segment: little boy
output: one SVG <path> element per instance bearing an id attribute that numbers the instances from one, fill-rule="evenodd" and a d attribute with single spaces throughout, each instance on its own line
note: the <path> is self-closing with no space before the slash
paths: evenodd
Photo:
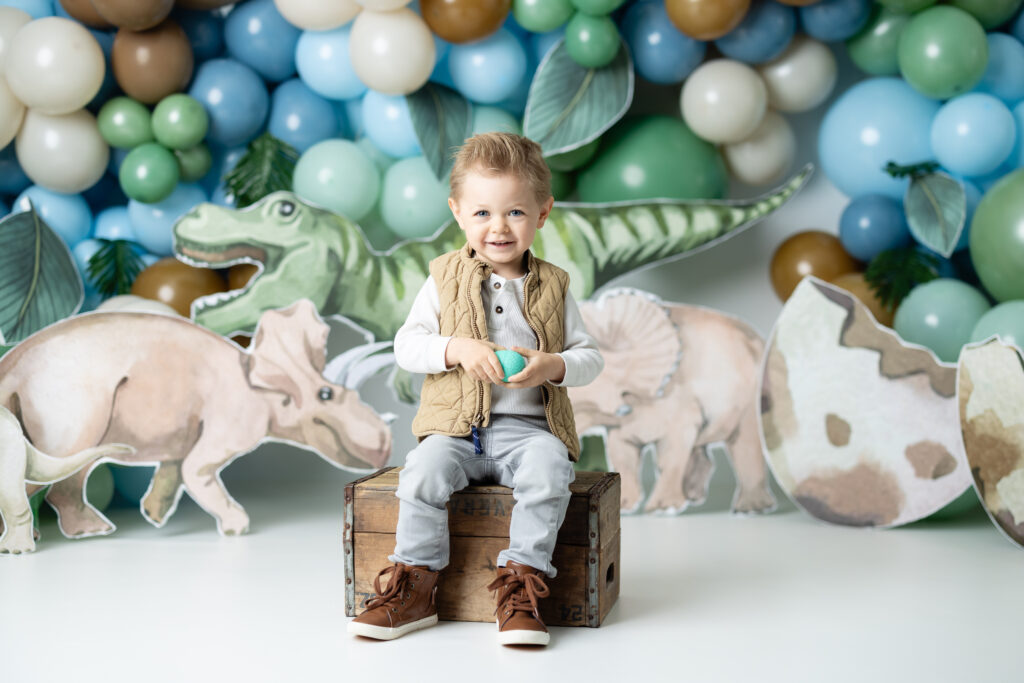
<path id="1" fill-rule="evenodd" d="M 516 501 L 511 517 L 510 546 L 497 555 L 497 576 L 487 587 L 495 592 L 499 643 L 546 645 L 550 636 L 539 616 L 537 600 L 549 595 L 543 576 L 556 577 L 551 557 L 569 500 L 579 445 L 566 387 L 589 384 L 604 366 L 594 340 L 587 334 L 564 271 L 535 257 L 528 249 L 551 211 L 550 173 L 537 143 L 517 135 L 490 132 L 469 138 L 457 155 L 451 174 L 449 206 L 468 241 L 465 247 L 431 261 L 430 272 L 394 342 L 396 361 L 405 370 L 426 374 L 419 409 L 411 427 L 421 443 L 407 456 L 396 493 L 400 501 L 395 552 L 373 582 L 377 595 L 366 602 L 367 610 L 348 625 L 350 633 L 387 640 L 437 623 L 435 594 L 439 571 L 449 563 L 448 513 L 445 506 L 452 493 L 472 483 L 495 483 L 511 487 Z M 526 368 L 503 381 L 503 370 L 494 350 L 508 347 L 526 357 Z"/>

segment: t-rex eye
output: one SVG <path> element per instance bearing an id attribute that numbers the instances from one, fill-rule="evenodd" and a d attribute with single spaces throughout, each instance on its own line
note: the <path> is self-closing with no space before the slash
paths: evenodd
<path id="1" fill-rule="evenodd" d="M 278 204 L 278 210 L 280 215 L 285 216 L 289 216 L 293 214 L 295 210 L 295 203 L 288 201 L 283 201 Z"/>
<path id="2" fill-rule="evenodd" d="M 324 401 L 328 401 L 332 400 L 334 393 L 332 387 L 322 387 L 319 391 L 318 395 L 320 400 Z"/>

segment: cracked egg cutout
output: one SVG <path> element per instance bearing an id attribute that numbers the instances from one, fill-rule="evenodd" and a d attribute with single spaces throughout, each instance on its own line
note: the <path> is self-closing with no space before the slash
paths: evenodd
<path id="1" fill-rule="evenodd" d="M 1019 350 L 996 339 L 965 347 L 960 356 L 958 395 L 960 425 L 967 459 L 976 489 L 987 513 L 998 528 L 1015 544 L 1024 548 L 1024 368 Z"/>
<path id="2" fill-rule="evenodd" d="M 904 342 L 895 332 L 878 324 L 861 302 L 842 290 L 810 276 L 803 280 L 783 308 L 769 342 L 760 376 L 760 436 L 776 481 L 798 506 L 822 521 L 849 526 L 894 527 L 922 519 L 956 499 L 971 484 L 958 427 L 955 366 L 941 362 L 927 349 Z"/>

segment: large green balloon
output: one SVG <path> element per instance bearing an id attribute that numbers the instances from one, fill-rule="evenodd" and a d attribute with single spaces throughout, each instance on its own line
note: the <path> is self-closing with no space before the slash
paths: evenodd
<path id="1" fill-rule="evenodd" d="M 932 350 L 942 361 L 953 363 L 957 361 L 962 346 L 970 341 L 971 334 L 978 321 L 990 308 L 988 301 L 980 291 L 959 280 L 941 278 L 916 286 L 902 301 L 895 314 L 894 329 L 904 340 L 924 346 Z"/>
<path id="2" fill-rule="evenodd" d="M 999 335 L 1004 342 L 1015 345 L 1020 348 L 1024 348 L 1024 300 L 1015 300 L 1001 303 L 992 308 L 981 317 L 972 332 L 971 341 L 975 342 L 984 340 L 994 335 Z"/>
<path id="3" fill-rule="evenodd" d="M 599 68 L 607 65 L 614 59 L 620 49 L 621 39 L 614 21 L 607 16 L 592 16 L 578 11 L 568 23 L 565 32 L 565 44 L 569 56 L 580 65 L 589 68 Z"/>
<path id="4" fill-rule="evenodd" d="M 1024 298 L 1024 169 L 1018 169 L 997 182 L 984 196 L 976 209 L 971 225 L 969 236 L 969 245 L 971 260 L 984 287 L 1000 302 Z"/>
<path id="5" fill-rule="evenodd" d="M 868 24 L 860 33 L 847 41 L 848 53 L 855 64 L 864 72 L 877 76 L 895 75 L 899 73 L 898 54 L 899 39 L 904 29 L 911 19 L 910 15 L 898 12 L 877 5 Z"/>
<path id="6" fill-rule="evenodd" d="M 574 177 L 569 173 L 555 170 L 551 170 L 551 189 L 552 195 L 556 201 L 564 201 L 568 199 L 574 187 Z"/>
<path id="7" fill-rule="evenodd" d="M 374 162 L 356 143 L 342 139 L 327 139 L 315 144 L 304 152 L 296 165 L 293 175 L 293 187 L 296 195 L 341 214 L 353 221 L 359 221 L 374 207 L 380 191 L 380 174 Z"/>
<path id="8" fill-rule="evenodd" d="M 178 160 L 172 152 L 158 143 L 150 142 L 135 147 L 125 158 L 119 170 L 119 179 L 122 190 L 130 198 L 141 202 L 150 203 L 158 202 L 170 195 L 179 181 L 180 175 Z"/>
<path id="9" fill-rule="evenodd" d="M 877 0 L 879 4 L 895 12 L 909 13 L 913 13 L 935 4 L 938 0 Z"/>
<path id="10" fill-rule="evenodd" d="M 590 142 L 567 152 L 547 157 L 545 159 L 549 167 L 553 170 L 566 172 L 576 170 L 590 162 L 596 154 L 600 142 L 600 138 L 596 138 Z"/>
<path id="11" fill-rule="evenodd" d="M 153 134 L 158 142 L 171 149 L 189 149 L 200 143 L 206 134 L 209 123 L 209 117 L 203 105 L 197 100 L 187 95 L 179 93 L 168 96 L 160 101 L 154 110 L 152 117 Z"/>
<path id="12" fill-rule="evenodd" d="M 448 183 L 439 181 L 424 156 L 416 156 L 397 161 L 385 172 L 379 205 L 382 218 L 391 231 L 404 238 L 420 238 L 429 236 L 453 217 L 447 203 L 449 192 Z"/>
<path id="13" fill-rule="evenodd" d="M 181 178 L 182 182 L 195 182 L 205 176 L 209 171 L 212 165 L 212 155 L 207 145 L 202 143 L 187 149 L 175 150 L 175 155 L 178 160 Z"/>
<path id="14" fill-rule="evenodd" d="M 603 202 L 634 199 L 664 198 L 687 199 L 724 197 L 728 186 L 728 176 L 724 162 L 715 146 L 697 137 L 681 118 L 666 116 L 648 116 L 624 120 L 606 137 L 595 161 L 579 173 L 578 184 L 580 200 L 586 202 Z"/>
<path id="15" fill-rule="evenodd" d="M 622 5 L 625 0 L 572 0 L 572 3 L 579 12 L 594 16 L 601 16 L 608 15 Z"/>
<path id="16" fill-rule="evenodd" d="M 534 33 L 542 33 L 551 31 L 565 24 L 573 14 L 575 10 L 570 0 L 513 0 L 512 11 L 516 22 L 525 29 Z"/>
<path id="17" fill-rule="evenodd" d="M 968 13 L 955 7 L 937 6 L 916 14 L 904 29 L 899 41 L 898 60 L 901 74 L 908 83 L 925 96 L 936 99 L 946 99 L 971 90 L 983 77 L 988 61 L 988 46 L 985 32 L 980 23 Z"/>
<path id="18" fill-rule="evenodd" d="M 1024 0 L 950 0 L 950 4 L 965 10 L 976 18 L 985 29 L 993 29 L 1007 22 L 1021 6 Z"/>
<path id="19" fill-rule="evenodd" d="M 143 104 L 129 97 L 122 96 L 111 99 L 103 105 L 97 116 L 97 123 L 100 134 L 104 140 L 113 147 L 129 149 L 154 140 L 150 112 Z"/>

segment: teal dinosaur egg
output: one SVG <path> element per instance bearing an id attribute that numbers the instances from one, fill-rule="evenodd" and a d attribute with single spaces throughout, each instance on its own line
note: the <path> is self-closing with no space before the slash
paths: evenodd
<path id="1" fill-rule="evenodd" d="M 524 369 L 526 364 L 525 358 L 517 352 L 510 350 L 499 350 L 495 352 L 503 369 L 504 373 L 503 381 L 507 382 L 509 377 L 518 373 Z"/>

